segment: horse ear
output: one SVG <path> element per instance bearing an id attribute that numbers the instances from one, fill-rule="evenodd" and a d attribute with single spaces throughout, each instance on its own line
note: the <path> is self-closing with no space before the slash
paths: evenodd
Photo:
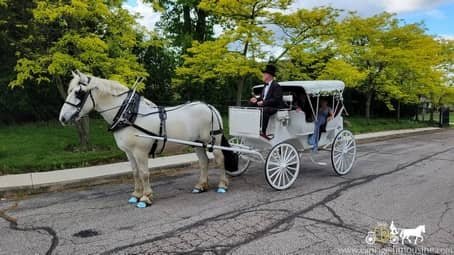
<path id="1" fill-rule="evenodd" d="M 77 69 L 76 68 L 76 73 L 79 77 L 81 74 L 81 72 Z"/>
<path id="2" fill-rule="evenodd" d="M 77 75 L 74 71 L 71 71 L 72 76 L 75 78 Z"/>

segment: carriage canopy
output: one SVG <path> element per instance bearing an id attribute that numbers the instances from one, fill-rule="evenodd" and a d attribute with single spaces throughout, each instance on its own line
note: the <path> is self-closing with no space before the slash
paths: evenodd
<path id="1" fill-rule="evenodd" d="M 304 90 L 306 94 L 314 96 L 321 95 L 331 95 L 342 94 L 343 90 L 344 90 L 345 86 L 344 82 L 337 80 L 315 80 L 311 81 L 287 81 L 279 82 L 284 92 L 295 91 L 295 89 L 300 89 Z M 257 85 L 253 87 L 254 94 L 259 94 L 262 89 L 264 85 Z"/>

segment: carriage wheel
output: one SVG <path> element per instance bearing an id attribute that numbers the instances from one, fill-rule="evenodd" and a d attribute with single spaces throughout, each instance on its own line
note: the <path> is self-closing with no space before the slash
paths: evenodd
<path id="1" fill-rule="evenodd" d="M 244 157 L 241 152 L 235 152 L 238 156 L 238 170 L 233 172 L 231 171 L 226 170 L 226 174 L 233 177 L 238 176 L 239 176 L 245 172 L 248 168 L 250 164 L 250 160 L 245 158 Z M 242 139 L 238 137 L 234 137 L 230 139 L 229 138 L 229 143 L 233 148 L 235 145 L 236 144 L 244 144 Z"/>
<path id="2" fill-rule="evenodd" d="M 339 175 L 344 175 L 348 173 L 352 168 L 355 160 L 356 154 L 356 144 L 355 139 L 353 135 L 350 131 L 346 130 L 342 130 L 337 134 L 332 143 L 331 154 L 331 160 L 334 171 Z"/>
<path id="3" fill-rule="evenodd" d="M 277 145 L 272 149 L 267 158 L 265 165 L 265 174 L 266 180 L 270 186 L 277 190 L 284 190 L 290 187 L 294 183 L 298 176 L 300 167 L 300 160 L 298 152 L 294 146 L 290 144 L 286 143 L 282 143 Z"/>

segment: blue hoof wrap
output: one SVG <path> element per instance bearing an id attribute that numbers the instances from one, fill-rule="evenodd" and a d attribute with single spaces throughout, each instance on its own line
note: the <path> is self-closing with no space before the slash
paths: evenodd
<path id="1" fill-rule="evenodd" d="M 202 193 L 203 191 L 203 190 L 196 188 L 195 187 L 192 191 L 192 193 Z"/>
<path id="2" fill-rule="evenodd" d="M 132 204 L 136 204 L 138 202 L 138 198 L 134 197 L 131 197 L 128 201 L 128 203 Z"/>
<path id="3" fill-rule="evenodd" d="M 226 193 L 227 191 L 227 189 L 223 188 L 219 188 L 215 191 L 218 193 Z"/>
<path id="4" fill-rule="evenodd" d="M 137 208 L 146 208 L 148 206 L 147 203 L 143 202 L 138 202 L 136 205 Z"/>

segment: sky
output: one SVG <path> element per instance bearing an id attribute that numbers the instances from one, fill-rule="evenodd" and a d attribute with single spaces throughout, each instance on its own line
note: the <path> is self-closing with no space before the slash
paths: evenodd
<path id="1" fill-rule="evenodd" d="M 310 8 L 320 6 L 331 6 L 340 9 L 357 11 L 360 16 L 367 17 L 385 11 L 397 14 L 397 17 L 406 23 L 424 22 L 429 34 L 451 39 L 454 39 L 454 0 L 336 0 L 296 0 L 291 7 L 292 10 L 303 8 Z M 153 29 L 156 22 L 159 21 L 159 14 L 153 11 L 150 4 L 144 4 L 142 0 L 129 0 L 124 3 L 124 7 L 133 13 L 138 13 L 142 16 L 138 22 L 149 29 Z"/>

